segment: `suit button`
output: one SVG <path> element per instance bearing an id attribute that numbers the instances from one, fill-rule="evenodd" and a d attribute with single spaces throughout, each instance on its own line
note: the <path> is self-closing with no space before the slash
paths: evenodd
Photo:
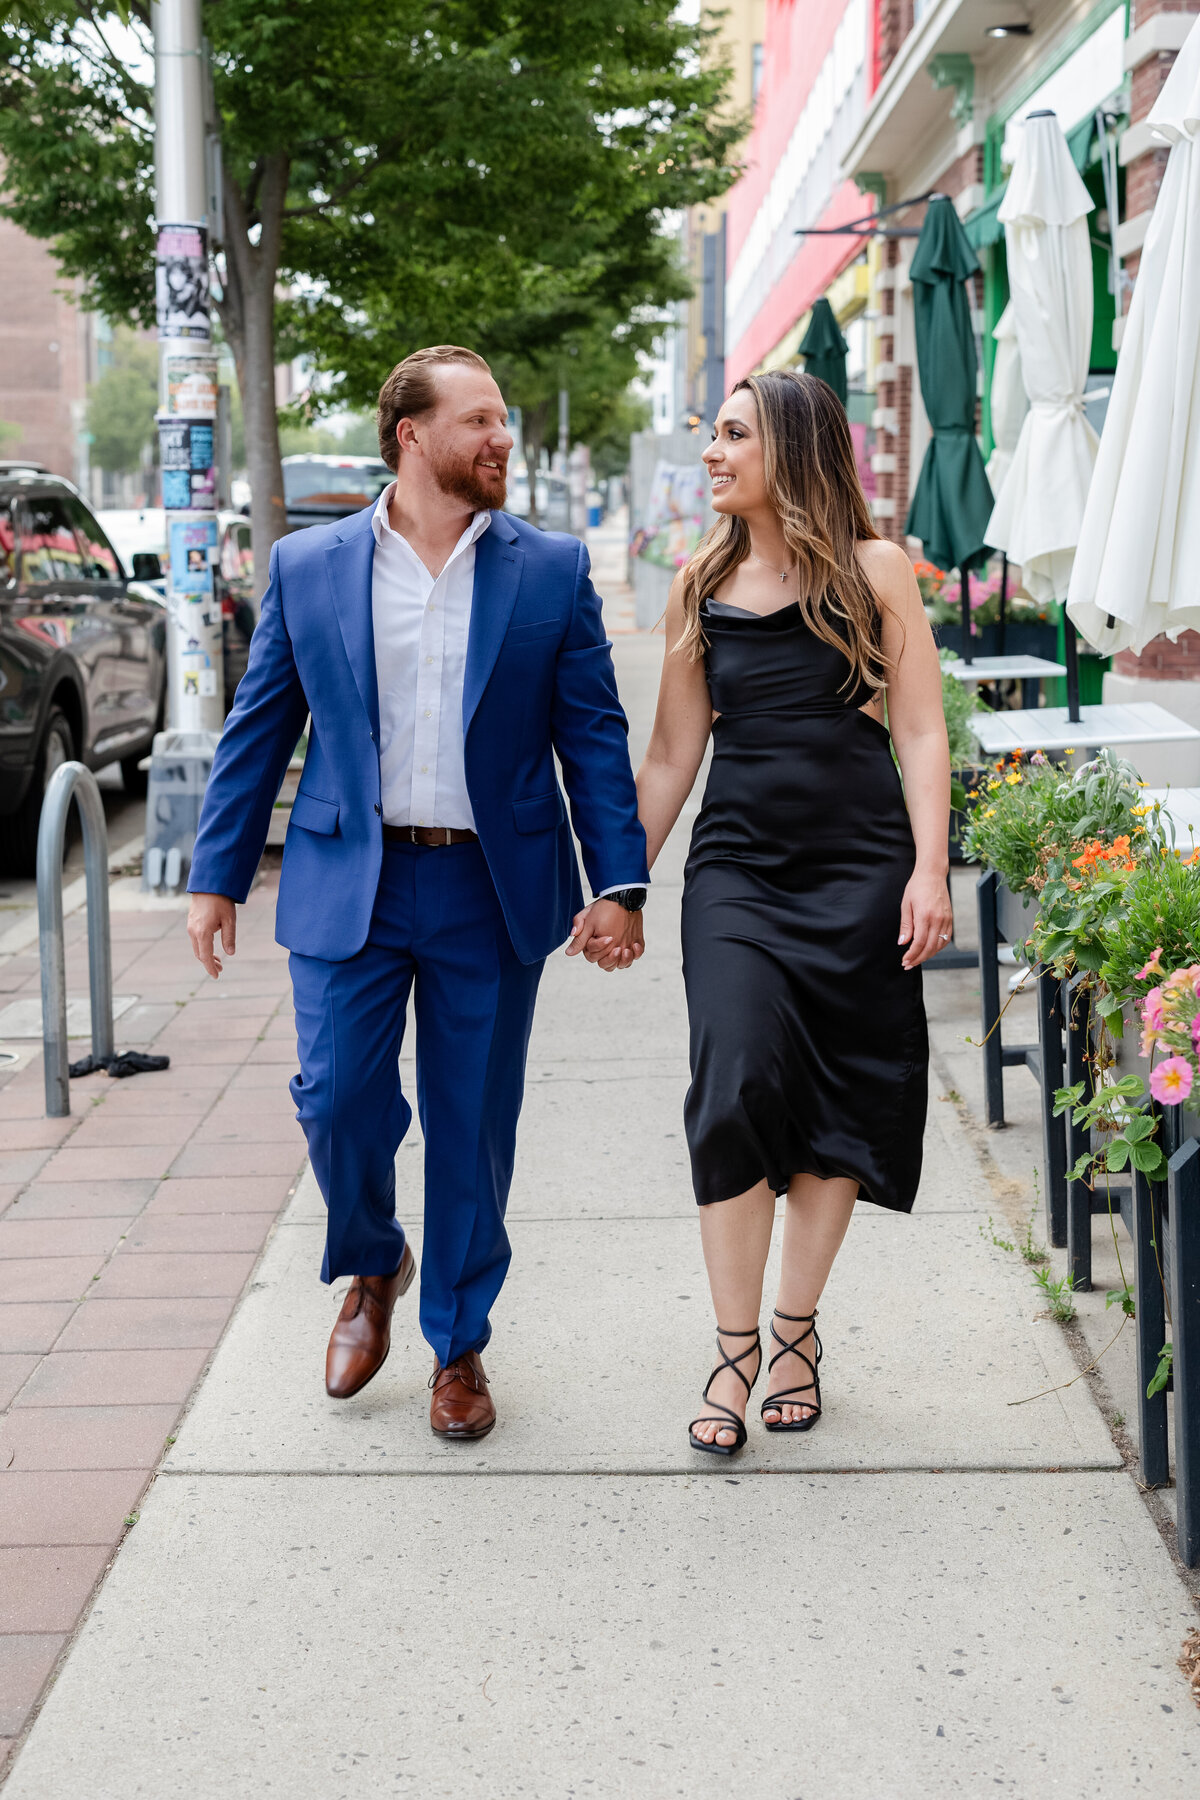
<path id="1" fill-rule="evenodd" d="M 377 802 L 374 806 L 374 811 L 376 815 L 381 815 L 381 806 Z"/>

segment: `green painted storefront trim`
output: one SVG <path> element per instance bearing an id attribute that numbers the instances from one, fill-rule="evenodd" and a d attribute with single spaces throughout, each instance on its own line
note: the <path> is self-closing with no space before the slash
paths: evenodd
<path id="1" fill-rule="evenodd" d="M 1099 0 L 1051 55 L 1033 69 L 1003 108 L 992 114 L 987 122 L 984 149 L 984 180 L 986 199 L 971 217 L 979 221 L 981 215 L 998 208 L 1007 183 L 1000 177 L 1000 156 L 1004 130 L 1012 116 L 1088 39 L 1120 7 L 1124 8 L 1125 37 L 1131 30 L 1132 0 Z M 1010 297 L 1003 237 L 977 248 L 984 275 L 984 319 L 983 342 L 984 382 L 982 432 L 984 455 L 989 457 L 994 446 L 990 413 L 991 386 L 996 346 L 992 333 Z M 1086 135 L 1087 119 L 1076 122 L 1066 135 L 1074 153 L 1080 133 Z M 1081 174 L 1088 161 L 1086 155 L 1081 166 Z M 967 220 L 967 231 L 971 233 L 971 220 Z"/>
<path id="2" fill-rule="evenodd" d="M 1125 34 L 1129 31 L 1129 0 L 1097 0 L 1090 11 L 1051 54 L 1030 73 L 1003 108 L 990 116 L 987 122 L 984 150 L 984 182 L 990 199 L 993 190 L 1000 185 L 1000 151 L 1005 126 L 1016 111 L 1071 57 L 1119 6 L 1125 10 Z"/>

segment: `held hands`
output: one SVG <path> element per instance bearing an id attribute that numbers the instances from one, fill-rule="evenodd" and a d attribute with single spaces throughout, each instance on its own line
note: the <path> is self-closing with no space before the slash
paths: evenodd
<path id="1" fill-rule="evenodd" d="M 582 952 L 588 962 L 596 964 L 604 972 L 628 969 L 644 952 L 642 911 L 630 913 L 614 901 L 599 899 L 575 916 L 566 953 L 569 957 Z"/>
<path id="2" fill-rule="evenodd" d="M 941 949 L 952 935 L 953 915 L 945 872 L 923 873 L 917 869 L 909 880 L 902 897 L 899 945 L 909 945 L 901 961 L 905 971 L 915 968 Z"/>
<path id="3" fill-rule="evenodd" d="M 224 965 L 215 953 L 215 937 L 219 931 L 224 954 L 228 957 L 235 955 L 236 925 L 236 907 L 234 901 L 226 896 L 199 893 L 192 895 L 187 920 L 187 930 L 196 957 L 213 979 L 218 979 Z"/>

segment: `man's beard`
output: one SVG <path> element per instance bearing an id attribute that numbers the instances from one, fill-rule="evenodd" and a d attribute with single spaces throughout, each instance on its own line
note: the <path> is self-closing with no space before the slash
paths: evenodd
<path id="1" fill-rule="evenodd" d="M 478 458 L 430 454 L 431 471 L 438 485 L 444 493 L 461 501 L 475 512 L 503 508 L 506 498 L 506 470 L 502 463 L 495 478 L 490 479 L 477 466 Z"/>

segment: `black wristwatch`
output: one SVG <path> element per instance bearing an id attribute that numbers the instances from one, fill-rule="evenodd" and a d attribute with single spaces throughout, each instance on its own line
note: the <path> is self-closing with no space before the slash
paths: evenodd
<path id="1" fill-rule="evenodd" d="M 616 890 L 603 895 L 602 898 L 616 903 L 630 913 L 643 909 L 647 895 L 647 890 L 643 885 Z"/>

